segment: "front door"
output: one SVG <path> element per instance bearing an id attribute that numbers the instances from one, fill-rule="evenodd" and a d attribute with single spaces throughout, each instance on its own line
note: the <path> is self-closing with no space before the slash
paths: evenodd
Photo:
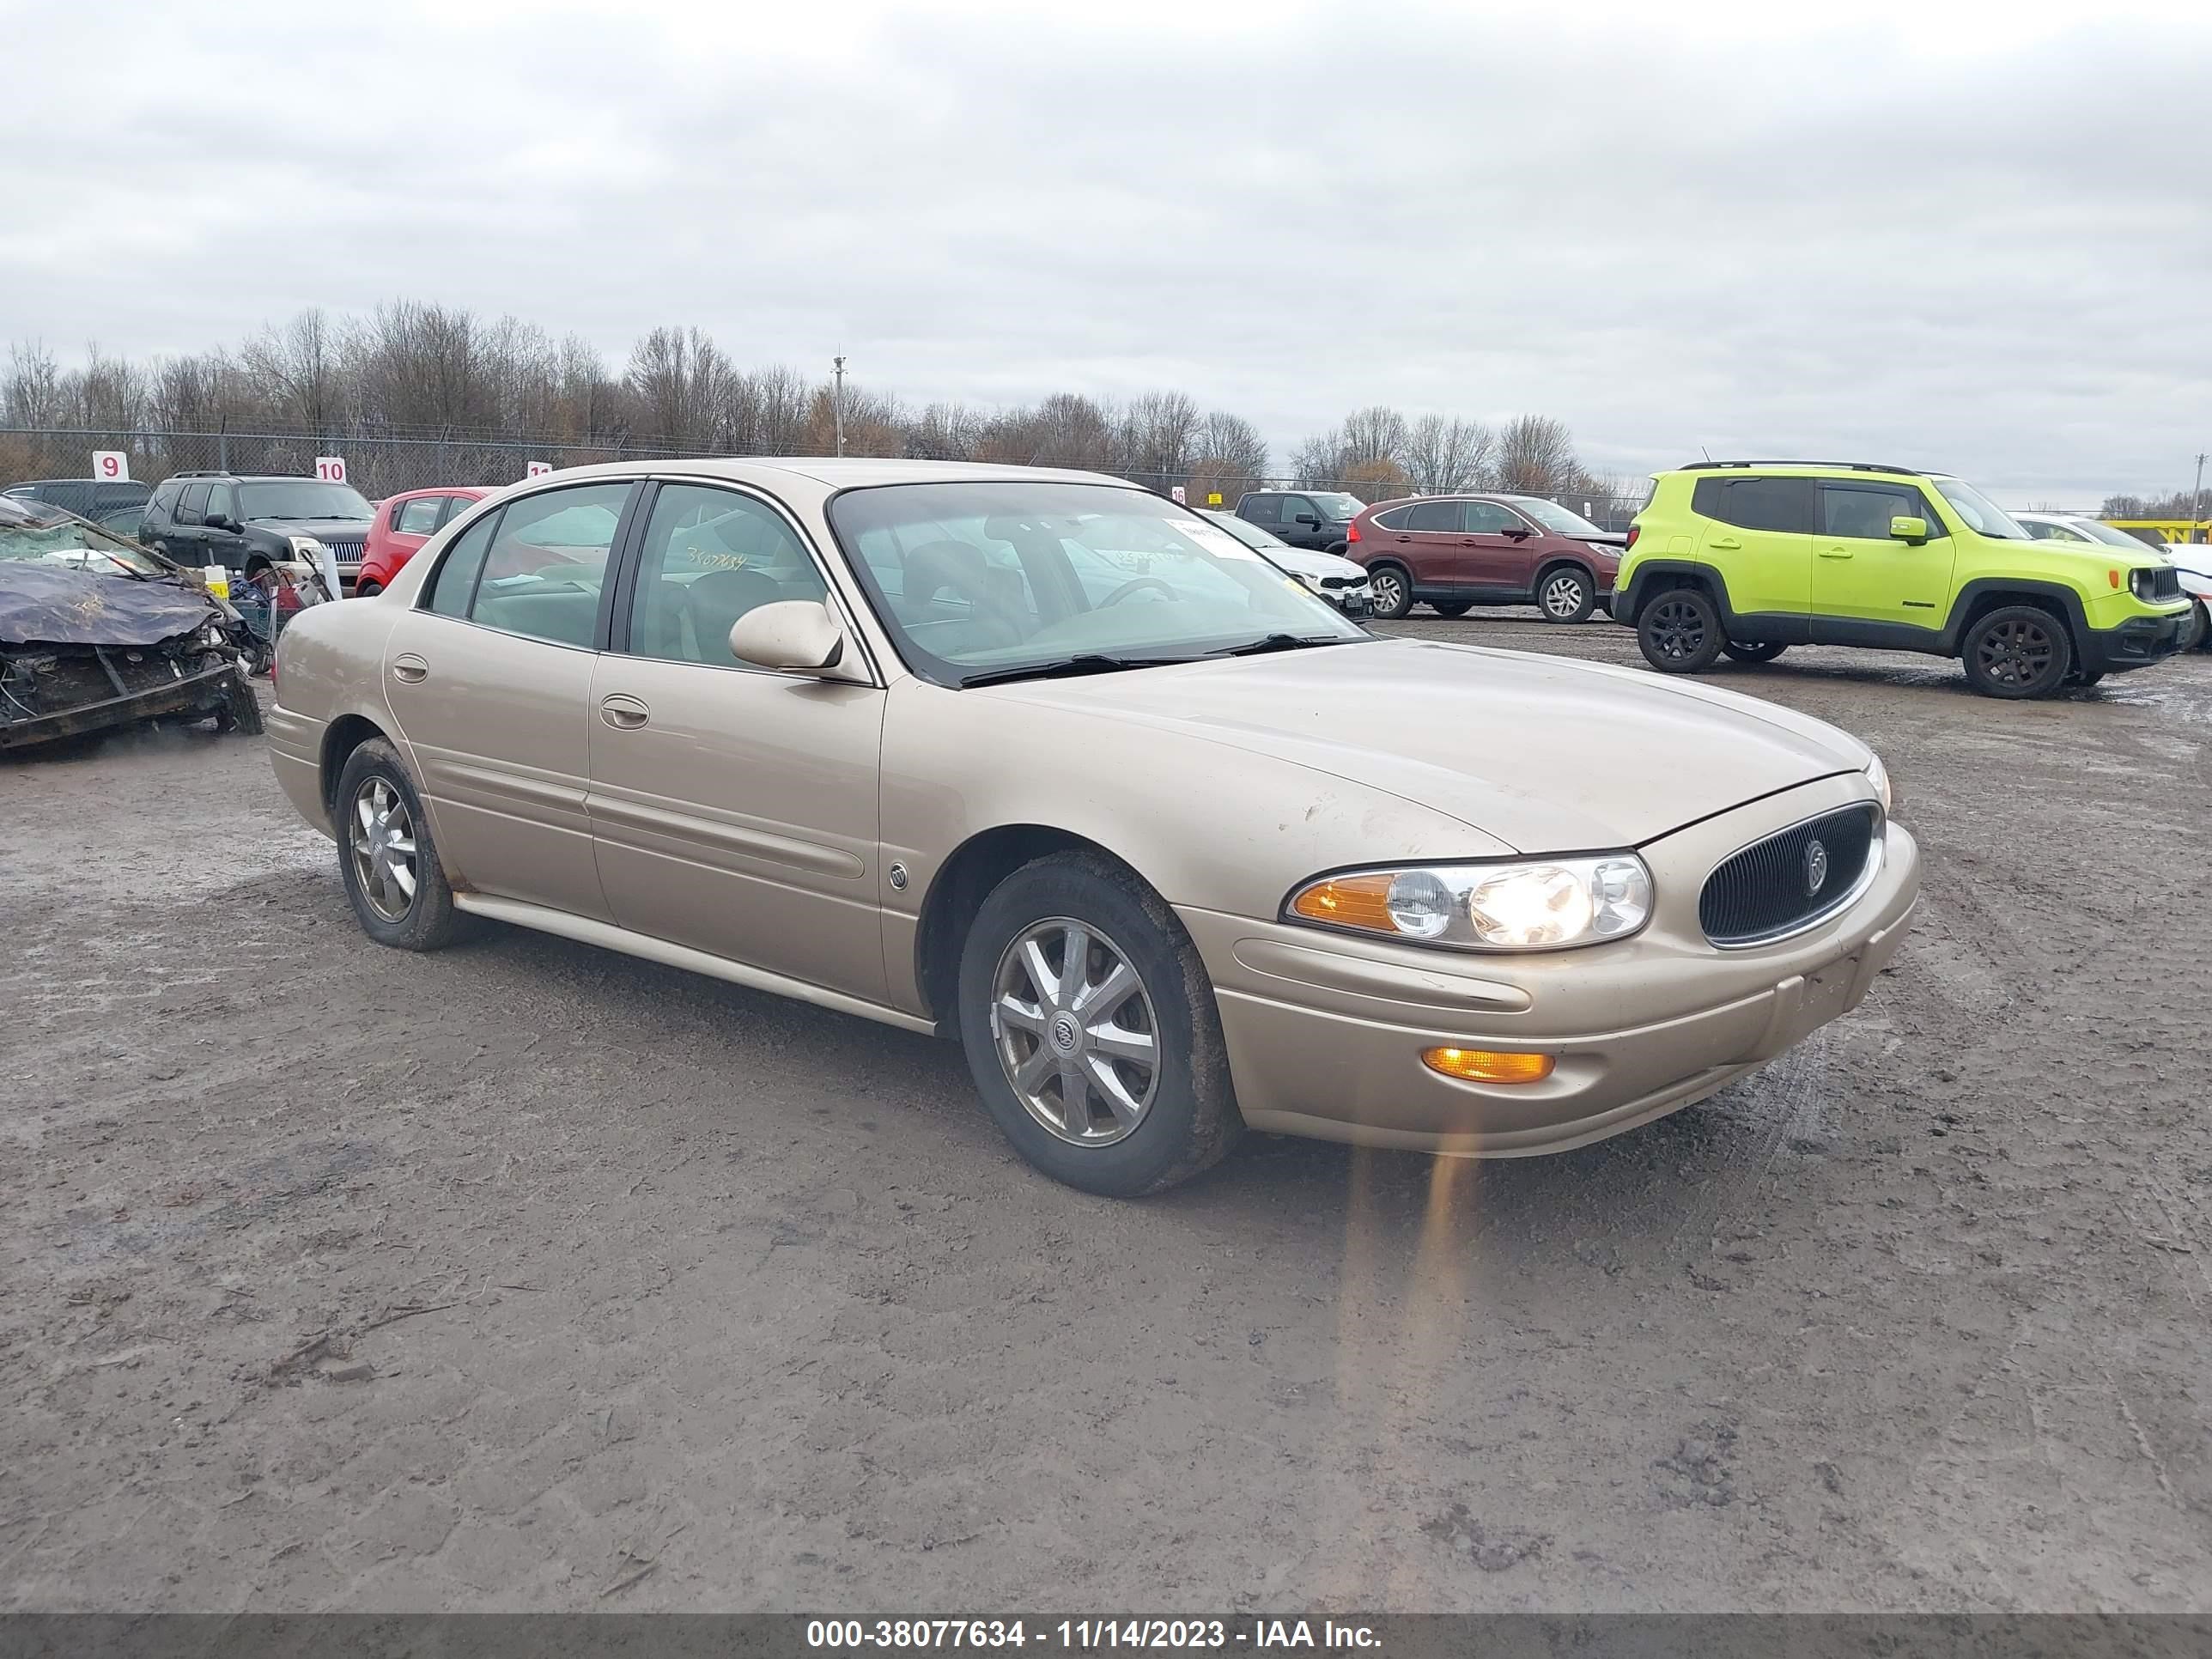
<path id="1" fill-rule="evenodd" d="M 589 700 L 591 802 L 601 881 L 616 921 L 626 928 L 873 1001 L 886 994 L 880 908 L 876 893 L 883 690 L 765 671 L 733 657 L 730 629 L 751 609 L 783 600 L 825 600 L 829 591 L 815 559 L 785 514 L 764 498 L 718 486 L 666 482 L 654 487 L 643 534 L 623 582 L 612 648 L 599 659 Z"/>
<path id="2" fill-rule="evenodd" d="M 203 532 L 203 563 L 220 563 L 234 570 L 244 568 L 246 545 L 241 532 L 231 527 L 239 524 L 239 507 L 235 486 L 220 482 L 210 488 L 204 518 L 217 522 L 206 525 Z"/>
<path id="3" fill-rule="evenodd" d="M 635 486 L 627 481 L 555 489 L 519 498 L 478 521 L 452 544 L 422 592 L 420 605 L 398 613 L 384 649 L 384 684 L 447 870 L 458 885 L 602 921 L 612 920 L 599 883 L 586 805 L 592 677 L 601 632 L 601 586 L 624 505 Z"/>
<path id="4" fill-rule="evenodd" d="M 1491 593 L 1509 592 L 1526 595 L 1529 588 L 1527 547 L 1534 538 L 1528 526 L 1512 509 L 1497 502 L 1479 500 L 1465 501 L 1460 563 L 1466 585 Z"/>
<path id="5" fill-rule="evenodd" d="M 1326 520 L 1315 502 L 1304 495 L 1287 495 L 1281 500 L 1282 523 L 1269 527 L 1285 542 L 1300 548 L 1320 549 L 1328 544 L 1328 538 L 1324 533 Z"/>
<path id="6" fill-rule="evenodd" d="M 1814 542 L 1812 608 L 1815 634 L 1851 635 L 1850 628 L 1833 628 L 1834 623 L 1871 622 L 1940 631 L 1948 617 L 1955 546 L 1944 523 L 1914 485 L 1854 480 L 1820 484 L 1819 513 Z M 1920 518 L 1927 526 L 1928 539 L 1914 544 L 1891 535 L 1893 518 Z"/>

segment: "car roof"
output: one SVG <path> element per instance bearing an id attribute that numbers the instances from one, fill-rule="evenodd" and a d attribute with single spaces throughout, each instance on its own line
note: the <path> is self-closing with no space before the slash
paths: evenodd
<path id="1" fill-rule="evenodd" d="M 1683 473 L 1740 471 L 1813 476 L 1846 476 L 1868 473 L 1917 478 L 1950 476 L 1916 468 L 1872 463 L 1826 460 L 1704 460 L 1687 464 L 1674 471 Z"/>
<path id="2" fill-rule="evenodd" d="M 635 477 L 669 474 L 726 478 L 733 482 L 768 484 L 780 476 L 802 477 L 833 490 L 870 486 L 938 482 L 1076 483 L 1104 485 L 1158 495 L 1128 480 L 1097 472 L 991 463 L 828 457 L 766 458 L 704 457 L 697 458 L 656 458 L 575 467 L 528 482 L 542 483 L 593 477 Z"/>

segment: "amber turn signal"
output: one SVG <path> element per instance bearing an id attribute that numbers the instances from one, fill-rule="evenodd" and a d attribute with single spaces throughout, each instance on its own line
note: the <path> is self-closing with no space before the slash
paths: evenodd
<path id="1" fill-rule="evenodd" d="M 1393 876 L 1385 872 L 1337 878 L 1316 883 L 1298 893 L 1291 906 L 1294 913 L 1310 921 L 1389 933 L 1400 932 L 1390 915 L 1388 902 Z"/>
<path id="2" fill-rule="evenodd" d="M 1423 1050 L 1422 1060 L 1431 1069 L 1453 1079 L 1492 1084 L 1522 1084 L 1540 1082 L 1552 1074 L 1556 1062 L 1549 1054 L 1440 1047 Z"/>

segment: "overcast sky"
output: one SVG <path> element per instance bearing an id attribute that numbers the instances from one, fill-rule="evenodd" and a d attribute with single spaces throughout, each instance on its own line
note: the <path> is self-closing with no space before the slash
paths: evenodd
<path id="1" fill-rule="evenodd" d="M 1638 474 L 1698 453 L 1861 458 L 1963 471 L 2022 505 L 2179 489 L 2212 438 L 2212 5 L 1870 0 L 1816 9 L 1785 3 L 1440 6 L 1161 3 L 853 5 L 268 4 L 0 0 L 10 74 L 0 126 L 14 211 L 0 220 L 0 337 L 143 355 L 228 344 L 308 304 L 352 313 L 400 295 L 464 305 L 590 337 L 617 367 L 647 326 L 698 323 L 739 360 L 823 369 L 840 346 L 863 381 L 907 398 L 1009 404 L 1066 387 L 1114 397 L 1167 386 L 1255 419 L 1278 453 L 1365 402 L 1494 418 L 1528 410 L 1565 418 L 1593 467 Z"/>

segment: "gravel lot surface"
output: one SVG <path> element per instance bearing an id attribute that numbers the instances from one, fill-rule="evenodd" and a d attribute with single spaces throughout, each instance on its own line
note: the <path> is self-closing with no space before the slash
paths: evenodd
<path id="1" fill-rule="evenodd" d="M 656 1608 L 967 1613 L 1474 1608 L 2198 1608 L 2212 1607 L 2212 659 L 2196 657 L 2047 704 L 1977 700 L 1948 662 L 1803 649 L 1714 679 L 1842 723 L 1884 752 L 1927 854 L 1925 901 L 1906 951 L 1856 1015 L 1705 1105 L 1583 1152 L 1482 1166 L 1261 1138 L 1208 1179 L 1140 1205 L 1090 1200 L 1034 1176 L 998 1140 L 951 1047 L 541 936 L 501 930 L 428 958 L 379 950 L 352 923 L 329 846 L 292 817 L 256 741 L 181 732 L 0 765 L 0 1608 Z M 1626 631 L 1509 614 L 1395 630 L 1632 661 Z"/>

